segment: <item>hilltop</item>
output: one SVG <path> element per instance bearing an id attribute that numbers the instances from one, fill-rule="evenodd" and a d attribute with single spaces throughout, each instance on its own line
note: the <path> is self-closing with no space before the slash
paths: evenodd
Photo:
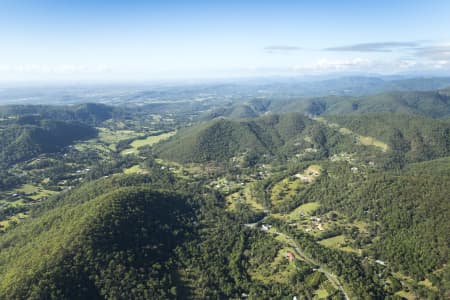
<path id="1" fill-rule="evenodd" d="M 322 124 L 297 113 L 279 115 L 269 115 L 254 119 L 246 120 L 234 120 L 221 118 L 183 129 L 170 139 L 155 147 L 156 154 L 166 159 L 183 162 L 227 161 L 233 157 L 243 155 L 256 160 L 264 156 L 281 157 L 308 152 L 314 157 L 325 157 L 339 150 L 345 149 L 351 151 L 357 146 L 349 137 L 341 134 L 337 131 Z"/>
<path id="2" fill-rule="evenodd" d="M 4 126 L 0 125 L 0 165 L 7 166 L 17 162 L 29 159 L 40 154 L 58 151 L 62 148 L 69 145 L 75 141 L 95 137 L 98 131 L 93 127 L 79 122 L 63 121 L 56 121 L 34 116 L 24 116 L 13 122 Z"/>
<path id="3" fill-rule="evenodd" d="M 214 110 L 208 113 L 204 118 L 212 118 L 220 116 L 234 118 L 246 118 L 264 114 L 268 112 L 277 113 L 298 112 L 314 116 L 323 115 L 357 115 L 363 113 L 390 112 L 392 113 L 413 114 L 434 118 L 446 118 L 450 116 L 450 94 L 449 89 L 441 89 L 443 90 L 421 91 L 388 91 L 382 93 L 344 96 L 340 95 L 328 95 L 316 97 L 305 97 L 261 99 L 254 99 L 243 103 L 235 104 L 229 107 Z"/>

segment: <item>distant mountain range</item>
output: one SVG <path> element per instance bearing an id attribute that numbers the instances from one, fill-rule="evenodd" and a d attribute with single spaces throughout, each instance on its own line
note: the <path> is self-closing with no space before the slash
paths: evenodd
<path id="1" fill-rule="evenodd" d="M 250 118 L 270 112 L 276 113 L 293 112 L 299 112 L 313 116 L 324 115 L 342 115 L 381 112 L 410 113 L 435 118 L 445 118 L 450 116 L 450 89 L 442 89 L 444 90 L 424 91 L 396 91 L 370 95 L 360 96 L 328 96 L 277 100 L 276 98 L 272 99 L 254 99 L 240 104 L 236 104 L 226 108 L 222 108 L 208 112 L 203 115 L 203 119 L 210 119 L 220 116 L 232 118 Z"/>
<path id="2" fill-rule="evenodd" d="M 302 78 L 261 78 L 239 79 L 210 82 L 181 83 L 117 84 L 108 84 L 96 85 L 92 84 L 78 85 L 38 87 L 33 85 L 7 86 L 0 87 L 0 104 L 61 104 L 70 105 L 89 102 L 118 105 L 125 104 L 133 104 L 190 101 L 205 101 L 209 103 L 220 104 L 224 102 L 240 102 L 244 99 L 262 98 L 267 99 L 289 99 L 301 97 L 319 97 L 332 95 L 339 96 L 360 96 L 395 91 L 424 91 L 442 89 L 450 86 L 450 77 L 407 78 L 348 76 L 329 79 L 314 78 L 309 80 Z"/>

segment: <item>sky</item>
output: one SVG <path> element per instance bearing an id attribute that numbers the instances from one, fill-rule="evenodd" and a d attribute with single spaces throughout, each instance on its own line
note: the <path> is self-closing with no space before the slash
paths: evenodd
<path id="1" fill-rule="evenodd" d="M 310 1 L 259 0 L 195 1 L 84 0 L 0 0 L 0 81 L 113 80 L 141 81 L 159 79 L 225 78 L 261 76 L 311 76 L 329 74 L 450 74 L 450 1 L 381 0 L 373 1 L 318 0 Z"/>

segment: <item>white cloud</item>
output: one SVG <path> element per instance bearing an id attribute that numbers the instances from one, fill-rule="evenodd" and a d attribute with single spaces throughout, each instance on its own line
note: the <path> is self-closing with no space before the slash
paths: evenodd
<path id="1" fill-rule="evenodd" d="M 345 71 L 351 69 L 370 66 L 371 62 L 370 60 L 361 58 L 347 59 L 332 59 L 324 58 L 318 60 L 312 67 L 312 69 L 320 70 L 339 71 Z"/>

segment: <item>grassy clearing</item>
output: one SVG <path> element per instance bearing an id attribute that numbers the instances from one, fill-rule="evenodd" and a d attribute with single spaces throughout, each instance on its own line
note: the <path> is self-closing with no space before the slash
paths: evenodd
<path id="1" fill-rule="evenodd" d="M 146 171 L 142 169 L 139 165 L 135 165 L 129 168 L 124 169 L 123 172 L 126 174 L 141 173 L 141 174 L 146 172 Z"/>
<path id="2" fill-rule="evenodd" d="M 249 190 L 247 188 L 244 192 L 245 197 L 244 199 L 246 203 L 255 209 L 261 211 L 265 209 L 263 205 L 257 202 L 255 198 L 251 196 L 251 194 Z"/>
<path id="3" fill-rule="evenodd" d="M 10 226 L 11 226 L 11 222 L 13 222 L 17 224 L 21 222 L 22 222 L 22 220 L 28 217 L 28 216 L 22 213 L 19 213 L 15 215 L 10 217 L 6 220 L 0 221 L 0 231 L 5 230 Z"/>
<path id="4" fill-rule="evenodd" d="M 353 248 L 349 246 L 347 246 L 339 248 L 339 250 L 351 253 L 354 253 L 358 255 L 361 255 L 362 251 L 358 249 Z"/>
<path id="5" fill-rule="evenodd" d="M 339 132 L 342 134 L 348 135 L 353 133 L 352 132 L 350 129 L 342 127 L 343 128 L 339 128 Z"/>
<path id="6" fill-rule="evenodd" d="M 33 195 L 32 195 L 29 197 L 35 200 L 36 200 L 49 197 L 58 193 L 59 192 L 49 190 L 41 189 Z"/>
<path id="7" fill-rule="evenodd" d="M 151 146 L 161 141 L 169 138 L 174 135 L 177 131 L 171 131 L 173 132 L 164 133 L 159 135 L 151 136 L 146 137 L 148 138 L 142 139 L 137 139 L 130 143 L 131 149 L 126 149 L 121 152 L 122 155 L 133 154 L 138 152 L 138 148 L 144 146 Z"/>
<path id="8" fill-rule="evenodd" d="M 276 206 L 285 200 L 295 197 L 296 195 L 305 185 L 313 183 L 320 174 L 322 168 L 318 165 L 311 165 L 301 173 L 296 174 L 292 176 L 287 177 L 274 184 L 271 189 L 271 193 L 270 197 L 272 205 Z"/>
<path id="9" fill-rule="evenodd" d="M 322 240 L 319 243 L 324 246 L 332 248 L 338 248 L 343 244 L 345 244 L 345 239 L 346 239 L 344 235 L 339 235 L 334 237 Z"/>
<path id="10" fill-rule="evenodd" d="M 434 290 L 435 290 L 436 292 L 437 288 L 433 286 L 432 282 L 428 279 L 427 278 L 424 280 L 419 282 L 418 284 L 426 287 L 429 289 Z"/>
<path id="11" fill-rule="evenodd" d="M 247 185 L 242 191 L 239 191 L 231 194 L 226 197 L 227 200 L 228 210 L 232 211 L 235 210 L 236 202 L 241 201 L 257 211 L 262 211 L 265 209 L 262 204 L 258 203 L 254 197 L 253 197 L 251 192 L 250 190 L 250 186 Z"/>
<path id="12" fill-rule="evenodd" d="M 136 138 L 144 135 L 142 134 L 144 133 L 139 133 L 132 130 L 111 130 L 107 128 L 98 128 L 99 132 L 98 140 L 107 144 L 113 144 L 125 139 Z"/>
<path id="13" fill-rule="evenodd" d="M 358 135 L 358 139 L 361 144 L 369 146 L 374 146 L 379 148 L 384 152 L 386 152 L 389 148 L 389 146 L 387 144 L 380 141 L 372 137 Z"/>
<path id="14" fill-rule="evenodd" d="M 90 141 L 81 142 L 74 145 L 74 147 L 76 150 L 81 152 L 89 150 L 96 150 L 100 152 L 110 152 L 111 148 L 102 144 L 95 140 L 88 140 Z"/>
<path id="15" fill-rule="evenodd" d="M 39 188 L 33 185 L 29 184 L 24 184 L 26 185 L 23 185 L 15 191 L 19 192 L 17 193 L 21 193 L 30 194 L 35 193 L 39 191 Z"/>
<path id="16" fill-rule="evenodd" d="M 360 232 L 365 233 L 367 233 L 368 232 L 369 224 L 363 221 L 357 220 L 356 220 L 351 224 L 357 227 L 360 231 Z"/>
<path id="17" fill-rule="evenodd" d="M 6 220 L 2 220 L 4 221 L 0 221 L 0 230 L 5 229 L 9 226 L 9 222 Z"/>
<path id="18" fill-rule="evenodd" d="M 32 199 L 37 200 L 46 197 L 48 197 L 57 193 L 56 191 L 47 190 L 42 188 L 41 186 L 37 186 L 29 184 L 25 184 L 21 186 L 22 187 L 16 189 L 11 192 L 12 193 L 24 194 Z"/>
<path id="19" fill-rule="evenodd" d="M 275 206 L 281 202 L 286 198 L 294 197 L 297 192 L 301 187 L 302 183 L 300 180 L 294 178 L 288 177 L 278 182 L 272 187 L 271 192 L 271 201 L 273 206 Z"/>
<path id="20" fill-rule="evenodd" d="M 340 235 L 338 236 L 337 236 L 319 241 L 319 244 L 323 245 L 323 246 L 336 249 L 347 252 L 354 253 L 360 255 L 361 251 L 352 247 L 346 245 L 349 238 L 344 235 Z"/>
<path id="21" fill-rule="evenodd" d="M 145 139 L 140 139 L 133 141 L 130 145 L 134 148 L 138 148 L 144 146 L 151 146 L 163 140 L 167 139 L 172 136 L 177 132 L 174 131 L 172 132 L 165 133 L 158 135 L 154 136 L 150 136 Z"/>
<path id="22" fill-rule="evenodd" d="M 321 169 L 320 165 L 310 165 L 306 170 L 305 172 L 309 172 L 311 171 L 319 173 L 320 176 Z"/>
<path id="23" fill-rule="evenodd" d="M 321 205 L 317 202 L 309 202 L 311 203 L 306 203 L 301 205 L 292 211 L 288 216 L 289 219 L 297 219 L 301 216 L 304 215 L 304 216 L 308 215 L 312 215 L 320 206 Z"/>
<path id="24" fill-rule="evenodd" d="M 326 299 L 329 295 L 329 294 L 326 289 L 321 288 L 315 291 L 315 296 L 316 294 L 317 299 Z"/>
<path id="25" fill-rule="evenodd" d="M 399 291 L 394 294 L 398 296 L 399 296 L 405 299 L 412 300 L 416 299 L 415 295 L 411 292 L 401 291 Z"/>

